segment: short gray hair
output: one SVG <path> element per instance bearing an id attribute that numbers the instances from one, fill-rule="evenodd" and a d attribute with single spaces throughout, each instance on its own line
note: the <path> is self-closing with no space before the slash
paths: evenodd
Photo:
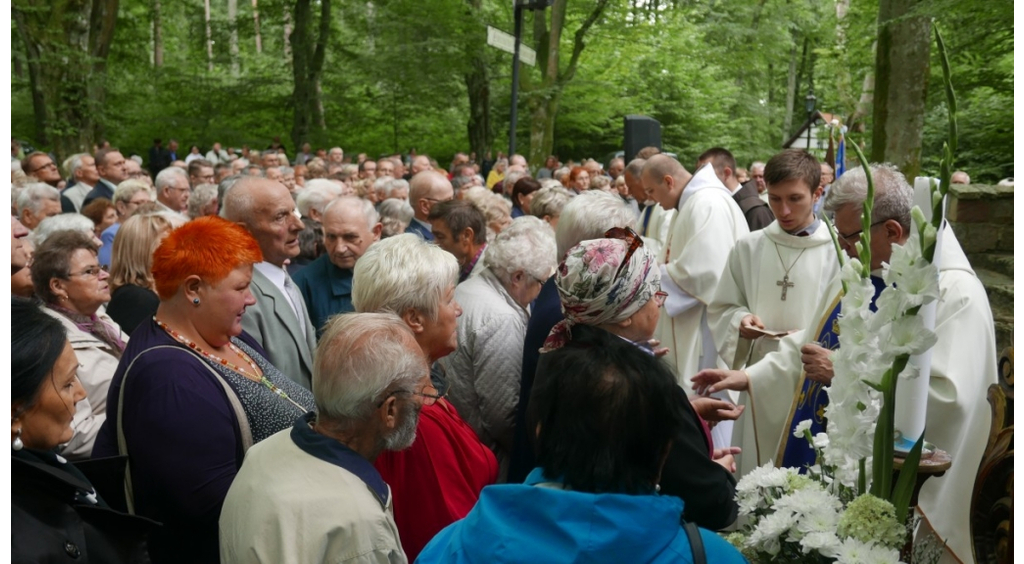
<path id="1" fill-rule="evenodd" d="M 187 204 L 187 214 L 190 219 L 195 219 L 202 216 L 202 209 L 208 205 L 212 201 L 218 199 L 218 186 L 214 184 L 200 184 L 194 188 Z"/>
<path id="2" fill-rule="evenodd" d="M 45 240 L 53 234 L 60 231 L 77 231 L 85 233 L 92 237 L 94 233 L 95 226 L 92 220 L 85 216 L 79 213 L 65 213 L 43 219 L 37 227 L 32 232 L 30 238 L 33 246 L 38 248 Z"/>
<path id="3" fill-rule="evenodd" d="M 414 391 L 415 384 L 428 374 L 429 368 L 410 328 L 396 315 L 389 313 L 348 313 L 335 316 L 329 320 L 317 347 L 313 370 L 312 389 L 320 420 L 342 429 L 351 429 L 368 418 L 389 389 L 396 390 Z"/>
<path id="4" fill-rule="evenodd" d="M 47 184 L 40 182 L 32 182 L 24 186 L 17 196 L 17 211 L 20 216 L 27 208 L 33 214 L 38 214 L 42 206 L 43 202 L 47 200 L 60 202 L 60 192 L 55 188 Z"/>
<path id="5" fill-rule="evenodd" d="M 457 261 L 453 255 L 413 234 L 406 233 L 387 238 L 373 244 L 355 264 L 353 276 L 352 303 L 357 312 L 388 311 L 401 315 L 411 308 L 436 321 L 441 302 L 446 291 L 458 284 L 459 268 Z"/>
<path id="6" fill-rule="evenodd" d="M 83 162 L 82 161 L 83 157 L 92 156 L 87 153 L 79 153 L 73 155 L 67 159 L 65 167 L 69 176 L 73 178 L 77 170 L 83 166 Z"/>
<path id="7" fill-rule="evenodd" d="M 549 225 L 540 219 L 532 216 L 522 216 L 512 221 L 511 225 L 496 236 L 493 242 L 488 245 L 484 258 L 485 265 L 504 283 L 508 283 L 513 272 L 522 270 L 539 280 L 543 281 L 551 276 L 557 264 L 556 248 L 554 234 Z"/>
<path id="8" fill-rule="evenodd" d="M 310 179 L 305 182 L 305 186 L 299 191 L 296 197 L 296 206 L 300 213 L 304 217 L 308 217 L 310 209 L 313 209 L 322 214 L 330 201 L 341 196 L 342 192 L 341 188 L 333 181 L 325 179 Z"/>
<path id="9" fill-rule="evenodd" d="M 618 195 L 602 191 L 585 191 L 571 200 L 564 208 L 558 223 L 556 238 L 559 258 L 564 257 L 568 250 L 585 240 L 604 238 L 604 232 L 611 228 L 631 226 L 636 219 L 635 214 Z"/>
<path id="10" fill-rule="evenodd" d="M 175 179 L 183 179 L 188 183 L 188 176 L 185 170 L 174 166 L 173 166 L 162 169 L 156 176 L 154 182 L 155 187 L 158 193 L 165 188 L 173 186 Z"/>
<path id="11" fill-rule="evenodd" d="M 912 227 L 911 212 L 913 205 L 913 190 L 907 182 L 904 175 L 892 164 L 872 164 L 871 167 L 875 191 L 871 223 L 894 218 L 907 231 Z M 857 166 L 847 171 L 838 179 L 833 182 L 825 199 L 824 207 L 827 211 L 834 212 L 849 204 L 862 205 L 866 198 L 867 190 L 867 178 L 863 167 Z"/>
<path id="12" fill-rule="evenodd" d="M 131 178 L 120 182 L 114 191 L 113 198 L 113 203 L 121 202 L 128 203 L 133 199 L 136 194 L 143 191 L 150 192 L 150 187 L 146 182 L 135 178 Z"/>
<path id="13" fill-rule="evenodd" d="M 564 208 L 573 195 L 567 190 L 559 185 L 556 186 L 544 187 L 534 193 L 533 199 L 530 203 L 530 214 L 541 219 L 547 216 L 555 218 L 560 216 Z"/>
<path id="14" fill-rule="evenodd" d="M 368 229 L 372 230 L 376 224 L 380 221 L 380 216 L 372 203 L 367 200 L 354 196 L 342 196 L 328 202 L 323 209 L 324 215 L 329 210 L 339 205 L 359 209 L 366 218 Z"/>
<path id="15" fill-rule="evenodd" d="M 390 196 L 391 190 L 391 185 L 393 178 L 381 177 L 374 180 L 372 184 L 372 188 L 378 200 L 383 200 Z"/>

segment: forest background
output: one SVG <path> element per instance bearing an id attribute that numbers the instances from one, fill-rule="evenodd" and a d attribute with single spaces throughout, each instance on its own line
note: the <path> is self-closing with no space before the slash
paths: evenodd
<path id="1" fill-rule="evenodd" d="M 183 156 L 189 144 L 263 147 L 279 135 L 292 157 L 301 141 L 375 156 L 416 150 L 445 160 L 458 151 L 507 151 L 512 56 L 486 44 L 486 26 L 513 32 L 513 0 L 14 0 L 12 14 L 12 135 L 65 157 L 105 138 L 125 152 L 145 155 L 155 137 L 179 139 Z M 895 161 L 909 174 L 937 172 L 948 113 L 932 25 L 945 37 L 958 100 L 959 146 L 957 167 L 968 171 L 976 183 L 1013 176 L 1013 6 L 1010 0 L 558 0 L 544 10 L 526 10 L 522 41 L 537 50 L 537 66 L 521 66 L 518 147 L 537 166 L 549 152 L 566 159 L 603 158 L 622 147 L 624 114 L 648 114 L 662 123 L 663 146 L 690 166 L 702 150 L 715 145 L 730 148 L 742 166 L 772 156 L 806 120 L 805 99 L 812 91 L 819 111 L 840 115 L 873 160 Z"/>

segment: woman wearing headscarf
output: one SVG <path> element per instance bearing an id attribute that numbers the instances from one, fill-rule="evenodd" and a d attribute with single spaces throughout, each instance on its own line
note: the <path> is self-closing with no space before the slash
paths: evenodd
<path id="1" fill-rule="evenodd" d="M 155 316 L 137 328 L 117 370 L 108 395 L 109 415 L 96 446 L 97 456 L 127 455 L 131 461 L 125 487 L 135 513 L 163 522 L 164 526 L 149 542 L 153 562 L 218 562 L 218 519 L 223 502 L 248 447 L 293 424 L 296 418 L 314 409 L 313 395 L 284 375 L 267 360 L 265 351 L 242 330 L 241 320 L 247 307 L 256 302 L 249 288 L 254 264 L 263 260 L 259 245 L 243 226 L 212 216 L 194 220 L 171 232 L 153 254 L 153 277 L 160 302 Z"/>
<path id="2" fill-rule="evenodd" d="M 70 459 L 84 459 L 91 455 L 96 437 L 105 419 L 108 389 L 129 338 L 101 308 L 110 298 L 108 274 L 98 263 L 95 236 L 78 231 L 58 231 L 49 236 L 35 251 L 31 268 L 32 279 L 36 294 L 44 301 L 46 312 L 60 321 L 67 331 L 69 340 L 80 362 L 79 377 L 88 397 L 80 406 L 75 418 L 75 436 L 61 448 L 61 454 Z"/>
<path id="3" fill-rule="evenodd" d="M 72 423 L 77 404 L 85 399 L 86 394 L 77 376 L 79 363 L 63 325 L 56 319 L 42 312 L 35 302 L 19 298 L 11 298 L 11 342 L 12 456 L 11 467 L 12 539 L 10 555 L 13 562 L 52 562 L 65 561 L 110 563 L 147 562 L 145 539 L 155 524 L 148 520 L 120 513 L 110 508 L 83 473 L 55 451 L 57 446 L 70 440 L 74 432 Z"/>
<path id="4" fill-rule="evenodd" d="M 566 347 L 596 349 L 628 342 L 649 354 L 659 356 L 665 352 L 652 339 L 665 295 L 660 286 L 660 271 L 655 256 L 646 248 L 638 235 L 629 228 L 614 228 L 605 234 L 608 238 L 584 241 L 570 249 L 555 273 L 555 282 L 566 318 L 554 326 L 542 349 L 533 387 L 544 385 L 546 379 L 559 377 L 547 365 L 551 358 L 548 353 Z M 676 400 L 687 415 L 674 432 L 673 445 L 662 473 L 661 487 L 663 492 L 681 497 L 686 504 L 685 518 L 707 528 L 716 530 L 724 528 L 736 520 L 737 506 L 733 500 L 735 481 L 731 474 L 733 449 L 713 450 L 707 427 L 682 389 L 677 386 L 673 391 Z M 701 399 L 700 409 L 713 419 L 739 416 L 728 411 L 725 402 Z M 533 450 L 520 439 L 516 446 L 514 468 L 533 467 Z M 517 438 L 530 436 L 530 426 L 526 423 L 524 433 L 517 433 Z M 519 411 L 524 414 L 530 409 L 528 405 L 520 405 Z"/>

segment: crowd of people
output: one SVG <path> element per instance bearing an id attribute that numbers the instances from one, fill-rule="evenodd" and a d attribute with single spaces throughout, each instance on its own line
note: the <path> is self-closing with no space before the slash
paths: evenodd
<path id="1" fill-rule="evenodd" d="M 823 321 L 835 313 L 840 264 L 831 240 L 855 254 L 867 176 L 857 169 L 834 179 L 832 168 L 804 151 L 787 150 L 742 170 L 726 148 L 709 148 L 692 169 L 652 146 L 629 161 L 561 163 L 554 155 L 533 171 L 522 156 L 457 154 L 446 169 L 425 154 L 350 157 L 339 147 L 314 151 L 307 143 L 290 159 L 278 138 L 265 150 L 188 147 L 157 139 L 145 160 L 105 144 L 57 164 L 49 154 L 31 151 L 12 163 L 12 446 L 15 561 L 38 561 L 57 554 L 106 562 L 742 562 L 741 553 L 715 534 L 737 523 L 736 479 L 763 463 L 802 467 L 815 461 L 791 437 L 797 404 L 824 401 L 836 342 L 819 338 Z M 955 468 L 921 492 L 921 511 L 957 557 L 964 559 L 966 515 L 941 509 L 964 501 L 981 452 L 971 437 L 986 424 L 985 389 L 995 380 L 993 327 L 986 297 L 950 230 L 944 233 L 938 331 L 940 352 L 932 362 L 928 438 L 953 454 Z M 875 195 L 871 243 L 877 270 L 910 235 L 912 190 L 898 170 L 873 164 Z M 952 327 L 975 327 L 974 340 L 952 339 Z"/>

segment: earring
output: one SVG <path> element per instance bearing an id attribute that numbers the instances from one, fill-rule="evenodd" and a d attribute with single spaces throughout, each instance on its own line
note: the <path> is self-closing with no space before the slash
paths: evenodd
<path id="1" fill-rule="evenodd" d="M 21 439 L 21 434 L 22 432 L 20 428 L 16 431 L 16 435 L 12 442 L 12 450 L 19 451 L 23 449 L 24 445 Z"/>
<path id="2" fill-rule="evenodd" d="M 661 489 L 661 488 L 660 484 L 655 484 L 654 488 L 656 493 L 660 493 Z"/>
<path id="3" fill-rule="evenodd" d="M 196 298 L 193 298 L 192 303 L 197 306 L 200 304 L 200 300 L 197 296 Z"/>

